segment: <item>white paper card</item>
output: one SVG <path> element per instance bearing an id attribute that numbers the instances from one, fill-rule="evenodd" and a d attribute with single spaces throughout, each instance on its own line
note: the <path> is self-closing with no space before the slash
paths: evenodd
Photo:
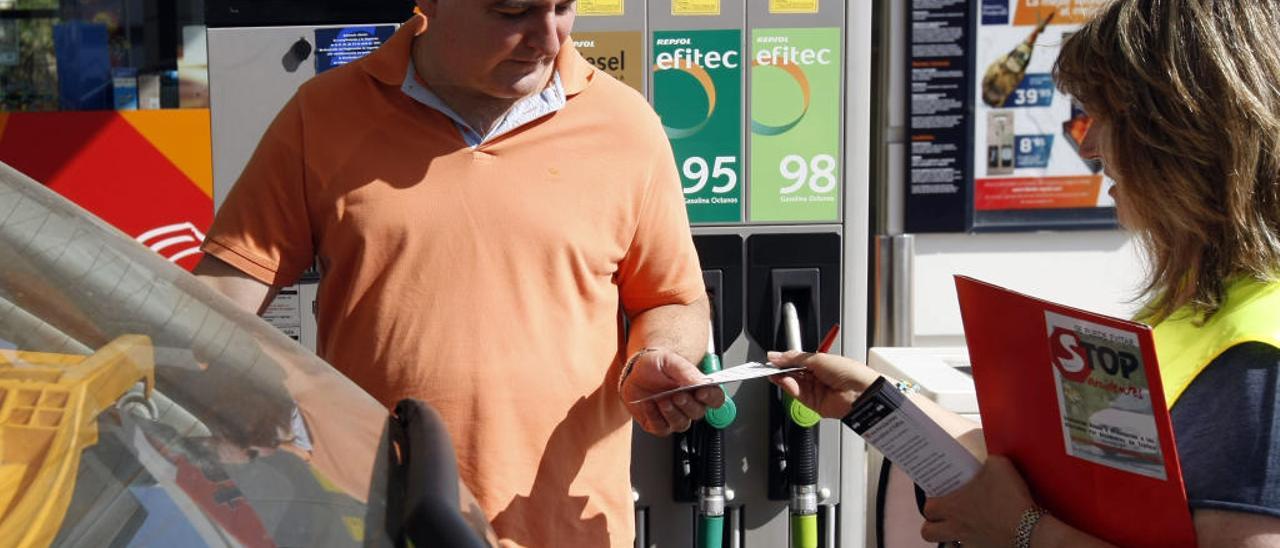
<path id="1" fill-rule="evenodd" d="M 672 389 L 630 402 L 634 404 L 667 396 L 676 393 L 695 389 L 703 387 L 766 377 L 774 375 L 803 370 L 803 368 L 790 368 L 780 369 L 770 364 L 754 362 L 748 362 L 741 365 L 721 370 L 707 376 L 703 382 Z"/>

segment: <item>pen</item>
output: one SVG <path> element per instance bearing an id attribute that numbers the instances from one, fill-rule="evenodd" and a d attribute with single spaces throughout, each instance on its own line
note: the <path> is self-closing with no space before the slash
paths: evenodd
<path id="1" fill-rule="evenodd" d="M 817 351 L 819 353 L 827 353 L 833 345 L 836 339 L 836 337 L 839 331 L 839 324 L 835 322 L 826 334 L 820 344 Z"/>

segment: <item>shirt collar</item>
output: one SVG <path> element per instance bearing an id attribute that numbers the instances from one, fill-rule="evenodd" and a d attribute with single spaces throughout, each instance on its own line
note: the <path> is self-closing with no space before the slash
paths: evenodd
<path id="1" fill-rule="evenodd" d="M 566 96 L 559 72 L 554 72 L 551 84 L 538 94 L 520 100 L 487 133 L 482 135 L 473 128 L 440 97 L 421 84 L 415 72 L 414 65 L 411 58 L 408 63 L 401 88 L 402 92 L 419 102 L 444 114 L 451 119 L 468 145 L 473 147 L 506 133 L 563 108 L 566 102 Z"/>
<path id="2" fill-rule="evenodd" d="M 404 82 L 404 67 L 410 62 L 413 39 L 428 29 L 428 20 L 424 15 L 416 14 L 405 22 L 388 41 L 376 50 L 358 61 L 365 71 L 378 80 L 388 85 L 398 87 Z M 596 69 L 581 56 L 573 45 L 572 38 L 568 38 L 561 46 L 555 62 L 555 69 L 561 81 L 565 96 L 571 97 L 585 90 L 595 76 Z"/>

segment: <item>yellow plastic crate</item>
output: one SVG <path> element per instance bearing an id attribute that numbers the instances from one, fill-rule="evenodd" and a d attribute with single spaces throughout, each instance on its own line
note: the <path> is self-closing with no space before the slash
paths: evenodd
<path id="1" fill-rule="evenodd" d="M 108 409 L 139 381 L 145 382 L 148 398 L 154 386 L 154 356 L 149 338 L 136 334 L 117 338 L 90 356 L 0 350 L 0 544 L 7 546 L 44 546 L 50 544 L 57 534 L 74 491 L 81 452 L 98 441 L 98 415 Z"/>

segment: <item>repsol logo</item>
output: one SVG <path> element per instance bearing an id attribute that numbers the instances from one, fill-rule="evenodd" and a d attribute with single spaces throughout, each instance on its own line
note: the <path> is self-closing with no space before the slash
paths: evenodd
<path id="1" fill-rule="evenodd" d="M 662 46 L 665 45 L 691 45 L 691 38 L 662 38 L 656 40 L 656 45 Z"/>
<path id="2" fill-rule="evenodd" d="M 1098 369 L 1111 376 L 1118 376 L 1128 380 L 1138 368 L 1140 363 L 1137 356 L 1129 352 L 1113 349 L 1106 346 L 1091 344 L 1082 340 L 1076 332 L 1062 327 L 1056 327 L 1050 335 L 1050 347 L 1055 365 L 1065 378 L 1077 382 L 1084 382 L 1090 375 L 1093 370 Z"/>

